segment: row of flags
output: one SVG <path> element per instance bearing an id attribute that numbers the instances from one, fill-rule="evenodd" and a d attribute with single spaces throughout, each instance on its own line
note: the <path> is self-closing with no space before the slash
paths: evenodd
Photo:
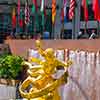
<path id="1" fill-rule="evenodd" d="M 72 20 L 75 14 L 76 0 L 70 0 L 69 12 L 67 13 L 66 9 L 67 5 L 67 0 L 63 0 L 63 6 L 61 12 L 61 20 L 65 22 L 67 21 L 67 17 L 66 17 L 68 13 L 69 20 L 70 19 Z M 18 0 L 18 8 L 17 6 L 18 19 L 20 27 L 24 26 L 23 25 L 23 21 L 24 23 L 25 21 L 25 24 L 29 24 L 30 22 L 30 14 L 28 0 L 26 0 L 25 5 L 25 11 L 24 9 L 25 13 L 25 16 L 24 21 L 23 20 L 21 7 L 20 2 L 20 0 Z M 92 7 L 94 14 L 95 19 L 99 21 L 100 21 L 100 11 L 99 13 L 100 7 L 100 0 L 93 0 L 93 4 L 92 2 L 93 7 Z M 44 22 L 46 15 L 46 0 L 40 0 L 41 5 L 40 10 L 42 18 L 42 24 L 44 27 Z M 87 21 L 88 21 L 88 8 L 89 0 L 82 0 L 82 6 L 84 9 L 84 20 Z M 56 12 L 56 0 L 52 0 L 52 24 L 55 24 Z M 37 0 L 32 0 L 32 13 L 35 15 L 37 13 L 38 9 Z M 16 25 L 16 15 L 15 11 L 16 12 L 15 8 L 13 8 L 12 17 L 12 24 L 14 28 Z"/>
<path id="2" fill-rule="evenodd" d="M 21 7 L 20 2 L 20 0 L 18 0 L 18 8 L 17 6 L 18 19 L 20 27 L 24 26 L 23 25 L 23 21 L 26 25 L 30 23 L 30 11 L 29 7 L 28 0 L 26 0 L 25 4 L 25 8 L 24 12 L 25 16 L 24 21 L 23 20 Z M 40 0 L 41 4 L 40 13 L 41 11 L 42 21 L 42 25 L 44 25 L 44 18 L 46 15 L 46 11 L 45 7 L 46 3 L 46 0 Z M 32 0 L 32 15 L 33 13 L 36 18 L 36 14 L 38 10 L 37 1 L 38 0 Z M 16 27 L 16 10 L 13 6 L 12 17 L 12 26 L 15 27 Z"/>
<path id="3" fill-rule="evenodd" d="M 23 22 L 26 24 L 30 23 L 30 14 L 28 0 L 26 0 L 25 5 L 25 11 L 24 9 L 25 13 L 24 11 L 25 15 L 24 22 L 23 20 L 21 7 L 20 2 L 20 0 L 18 0 L 18 5 L 17 10 L 18 16 L 19 26 L 22 27 L 23 26 Z M 46 16 L 46 0 L 40 0 L 40 4 L 41 2 L 40 6 L 41 4 L 40 10 L 42 18 L 42 26 L 44 26 L 44 20 Z M 52 0 L 52 24 L 55 24 L 56 10 L 56 0 Z M 32 0 L 32 12 L 35 16 L 38 10 L 37 0 Z M 15 8 L 13 8 L 12 17 L 12 26 L 15 27 L 16 27 L 16 12 Z M 66 13 L 65 15 L 66 11 L 66 4 L 67 4 L 66 0 L 64 0 L 64 1 L 63 5 L 64 4 L 63 12 L 64 10 L 63 15 L 64 13 L 64 19 L 66 19 Z"/>
<path id="4" fill-rule="evenodd" d="M 95 20 L 100 21 L 100 0 L 92 0 L 92 8 L 94 15 Z M 73 19 L 73 18 L 75 14 L 76 0 L 70 0 L 69 13 L 68 12 L 69 19 Z M 89 18 L 88 10 L 89 0 L 82 0 L 82 6 L 84 10 L 84 20 L 87 22 Z M 67 0 L 63 0 L 63 10 L 62 8 L 63 12 L 61 13 L 62 17 L 62 19 L 65 23 L 66 22 L 65 17 L 66 19 L 66 12 L 67 14 L 66 10 L 66 6 Z"/>

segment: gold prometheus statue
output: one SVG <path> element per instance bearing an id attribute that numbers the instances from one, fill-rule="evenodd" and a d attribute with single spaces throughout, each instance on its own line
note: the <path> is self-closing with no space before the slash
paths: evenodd
<path id="1" fill-rule="evenodd" d="M 28 71 L 27 71 L 29 75 L 25 81 L 20 85 L 19 90 L 21 94 L 21 95 L 23 98 L 27 98 L 29 100 L 61 100 L 60 96 L 58 92 L 58 87 L 64 84 L 65 82 L 65 77 L 67 80 L 68 74 L 67 69 L 72 63 L 71 59 L 66 62 L 60 61 L 54 56 L 54 52 L 52 48 L 49 48 L 45 50 L 43 50 L 41 46 L 41 43 L 38 39 L 36 42 L 36 46 L 40 55 L 44 57 L 44 60 L 36 59 L 38 58 L 34 58 L 30 59 L 33 60 L 31 61 L 36 63 L 39 65 L 36 65 L 32 66 L 29 62 L 25 62 L 29 67 Z M 61 75 L 59 74 L 62 73 Z"/>

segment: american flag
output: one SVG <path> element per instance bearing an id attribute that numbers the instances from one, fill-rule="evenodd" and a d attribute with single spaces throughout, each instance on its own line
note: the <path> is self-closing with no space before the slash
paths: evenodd
<path id="1" fill-rule="evenodd" d="M 26 0 L 25 9 L 25 24 L 29 24 L 30 20 L 30 15 L 28 3 L 28 0 Z"/>
<path id="2" fill-rule="evenodd" d="M 69 19 L 73 19 L 75 10 L 75 0 L 70 0 L 70 4 L 69 11 Z"/>

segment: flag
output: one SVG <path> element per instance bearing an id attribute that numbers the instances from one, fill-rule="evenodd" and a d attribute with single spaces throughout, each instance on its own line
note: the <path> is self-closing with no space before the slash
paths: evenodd
<path id="1" fill-rule="evenodd" d="M 64 22 L 64 8 L 61 8 L 61 21 Z"/>
<path id="2" fill-rule="evenodd" d="M 66 11 L 67 1 L 67 0 L 64 0 L 64 22 L 68 21 L 67 20 L 66 12 L 67 13 Z"/>
<path id="3" fill-rule="evenodd" d="M 20 8 L 20 0 L 18 0 L 18 5 L 17 9 L 18 17 L 18 22 L 20 27 L 23 27 L 23 21 L 22 10 Z"/>
<path id="4" fill-rule="evenodd" d="M 84 17 L 85 21 L 88 21 L 88 0 L 82 0 L 82 5 L 84 9 Z"/>
<path id="5" fill-rule="evenodd" d="M 43 12 L 44 10 L 44 0 L 41 0 L 41 7 L 40 11 Z"/>
<path id="6" fill-rule="evenodd" d="M 44 2 L 44 15 L 46 18 L 46 0 Z"/>
<path id="7" fill-rule="evenodd" d="M 99 21 L 100 21 L 100 4 L 99 0 L 93 0 L 93 8 L 92 8 L 94 12 L 94 18 Z"/>
<path id="8" fill-rule="evenodd" d="M 18 0 L 18 6 L 17 10 L 18 12 L 18 16 L 20 16 L 20 0 Z"/>
<path id="9" fill-rule="evenodd" d="M 16 26 L 16 13 L 15 8 L 14 6 L 12 13 L 12 27 L 15 28 Z"/>
<path id="10" fill-rule="evenodd" d="M 52 24 L 56 23 L 55 22 L 56 10 L 56 0 L 52 0 Z"/>
<path id="11" fill-rule="evenodd" d="M 34 13 L 38 10 L 37 1 L 38 0 L 33 0 L 32 7 L 32 13 Z"/>
<path id="12" fill-rule="evenodd" d="M 40 9 L 42 17 L 42 26 L 44 26 L 44 0 L 41 0 L 41 8 Z"/>
<path id="13" fill-rule="evenodd" d="M 23 17 L 22 10 L 20 10 L 20 14 L 19 21 L 19 26 L 22 27 L 23 27 L 23 23 L 24 25 L 23 21 Z"/>
<path id="14" fill-rule="evenodd" d="M 44 15 L 45 17 L 46 15 L 46 0 L 42 1 L 43 0 L 40 0 L 41 6 L 41 12 L 43 9 Z"/>
<path id="15" fill-rule="evenodd" d="M 63 7 L 61 11 L 61 19 L 63 22 L 67 22 L 67 18 L 66 14 L 67 14 L 66 10 L 67 4 L 67 0 L 63 0 Z"/>
<path id="16" fill-rule="evenodd" d="M 30 20 L 30 15 L 29 11 L 28 0 L 26 0 L 25 9 L 25 24 L 29 24 Z"/>
<path id="17" fill-rule="evenodd" d="M 70 0 L 70 4 L 69 11 L 69 19 L 73 19 L 75 11 L 75 0 Z"/>

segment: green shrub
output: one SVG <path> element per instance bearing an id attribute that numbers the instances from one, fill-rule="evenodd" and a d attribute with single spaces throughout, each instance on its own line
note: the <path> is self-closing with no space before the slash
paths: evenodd
<path id="1" fill-rule="evenodd" d="M 3 55 L 5 56 L 1 56 L 0 59 L 0 78 L 12 79 L 16 79 L 19 75 L 19 73 L 20 73 L 22 69 L 22 65 L 23 59 L 21 57 L 17 56 L 7 55 Z"/>

